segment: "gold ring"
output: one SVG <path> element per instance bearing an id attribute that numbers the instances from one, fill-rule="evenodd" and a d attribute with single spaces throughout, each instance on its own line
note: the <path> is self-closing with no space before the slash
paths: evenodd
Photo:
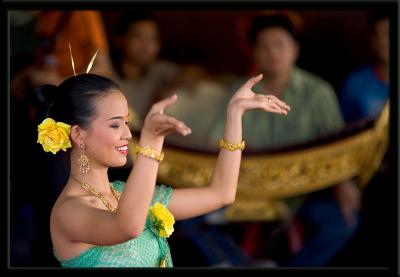
<path id="1" fill-rule="evenodd" d="M 267 98 L 268 103 L 272 102 L 272 99 L 268 97 Z"/>

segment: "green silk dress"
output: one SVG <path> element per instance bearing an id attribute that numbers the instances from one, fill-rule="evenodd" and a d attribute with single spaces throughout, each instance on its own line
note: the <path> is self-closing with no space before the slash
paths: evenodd
<path id="1" fill-rule="evenodd" d="M 173 267 L 169 246 L 166 239 L 159 236 L 157 231 L 153 227 L 151 223 L 150 217 L 148 214 L 144 229 L 140 236 L 120 244 L 109 246 L 94 246 L 74 257 L 66 260 L 59 259 L 54 252 L 56 258 L 60 261 L 62 267 L 159 267 L 162 259 L 165 258 L 167 267 Z M 155 191 L 151 205 L 159 202 L 167 207 L 169 203 L 172 192 L 172 188 L 164 185 L 156 185 Z M 112 184 L 115 189 L 121 192 L 123 191 L 125 183 L 121 181 L 115 181 Z"/>

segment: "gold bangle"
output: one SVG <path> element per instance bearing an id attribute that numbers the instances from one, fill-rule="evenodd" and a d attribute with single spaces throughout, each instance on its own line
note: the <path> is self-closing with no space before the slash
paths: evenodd
<path id="1" fill-rule="evenodd" d="M 144 156 L 152 158 L 160 162 L 164 159 L 164 154 L 163 152 L 159 153 L 157 152 L 152 148 L 148 146 L 141 147 L 140 145 L 136 144 L 135 147 L 135 153 L 144 155 Z"/>
<path id="2" fill-rule="evenodd" d="M 239 143 L 234 143 L 236 144 L 230 143 L 225 142 L 223 138 L 222 137 L 219 141 L 219 146 L 220 148 L 224 148 L 230 151 L 233 151 L 238 150 L 238 149 L 243 151 L 245 147 L 245 141 L 243 140 Z"/>

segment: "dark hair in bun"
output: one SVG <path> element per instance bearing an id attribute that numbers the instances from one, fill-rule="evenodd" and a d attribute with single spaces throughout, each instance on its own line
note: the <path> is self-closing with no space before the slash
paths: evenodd
<path id="1" fill-rule="evenodd" d="M 57 87 L 58 86 L 48 85 L 42 86 L 40 96 L 43 102 L 48 105 L 46 117 L 52 117 L 55 121 L 59 121 L 71 125 L 78 125 L 82 128 L 88 128 L 90 121 L 96 113 L 96 102 L 107 95 L 113 90 L 120 90 L 117 84 L 108 78 L 93 74 L 81 74 L 67 79 Z"/>

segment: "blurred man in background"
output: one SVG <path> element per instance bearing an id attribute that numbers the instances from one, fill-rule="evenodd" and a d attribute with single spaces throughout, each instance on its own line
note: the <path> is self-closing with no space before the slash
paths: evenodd
<path id="1" fill-rule="evenodd" d="M 386 13 L 380 12 L 374 12 L 370 14 L 368 23 L 370 38 L 370 44 L 373 56 L 373 63 L 355 71 L 350 74 L 344 84 L 341 94 L 341 103 L 344 116 L 347 122 L 353 122 L 362 119 L 372 119 L 376 118 L 389 98 L 389 17 Z"/>
<path id="2" fill-rule="evenodd" d="M 114 41 L 116 50 L 113 54 L 113 61 L 114 67 L 112 79 L 116 81 L 127 98 L 132 118 L 132 129 L 140 130 L 144 118 L 151 106 L 157 99 L 162 90 L 166 88 L 176 77 L 179 71 L 179 67 L 175 64 L 171 62 L 159 59 L 159 55 L 161 47 L 159 28 L 157 22 L 145 13 L 128 12 L 120 16 L 117 20 L 114 32 L 115 37 Z"/>
<path id="3" fill-rule="evenodd" d="M 278 149 L 310 142 L 323 138 L 341 131 L 344 125 L 338 101 L 334 90 L 330 84 L 319 77 L 296 66 L 296 62 L 300 49 L 298 41 L 298 34 L 293 23 L 288 16 L 281 14 L 275 14 L 256 17 L 252 21 L 249 33 L 249 40 L 252 51 L 254 72 L 249 75 L 263 73 L 263 80 L 253 88 L 256 93 L 269 94 L 274 94 L 292 107 L 291 112 L 287 117 L 280 117 L 262 114 L 258 111 L 251 111 L 243 117 L 244 124 L 243 137 L 248 148 L 253 150 Z M 284 266 L 325 266 L 346 243 L 350 238 L 358 225 L 358 214 L 361 194 L 355 184 L 349 180 L 329 188 L 306 195 L 287 199 L 286 202 L 291 211 L 290 222 L 290 227 L 287 231 L 289 242 L 288 259 L 279 262 Z M 261 224 L 248 224 L 242 245 L 245 252 L 251 257 L 257 256 L 262 248 L 261 238 L 267 234 L 262 234 Z M 212 134 L 215 143 L 221 137 L 224 117 L 217 121 Z"/>

